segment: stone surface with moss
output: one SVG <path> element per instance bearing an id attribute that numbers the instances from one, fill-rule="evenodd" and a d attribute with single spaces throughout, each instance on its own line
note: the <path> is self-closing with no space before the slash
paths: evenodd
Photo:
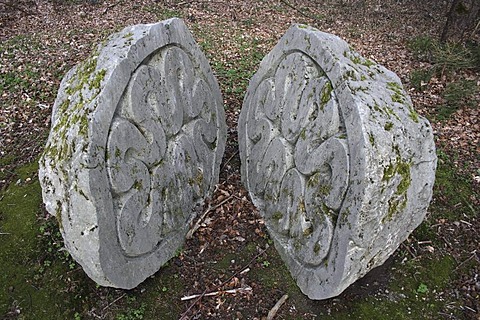
<path id="1" fill-rule="evenodd" d="M 226 126 L 220 90 L 206 59 L 183 22 L 177 18 L 154 24 L 132 26 L 114 34 L 87 59 L 69 71 L 62 81 L 52 114 L 52 126 L 45 150 L 40 160 L 39 177 L 47 210 L 57 217 L 66 247 L 91 278 L 101 285 L 131 289 L 154 273 L 171 258 L 183 243 L 191 221 L 196 215 L 196 209 L 211 192 L 218 181 L 219 169 L 225 146 Z"/>
<path id="2" fill-rule="evenodd" d="M 255 204 L 261 211 L 276 247 L 302 291 L 313 299 L 326 299 L 337 295 L 373 268 L 382 264 L 424 219 L 431 198 L 436 166 L 436 157 L 432 130 L 428 121 L 417 114 L 397 75 L 356 52 L 340 38 L 303 25 L 297 25 L 290 28 L 275 47 L 264 59 L 250 83 L 239 120 L 239 142 L 242 165 L 242 178 Z"/>

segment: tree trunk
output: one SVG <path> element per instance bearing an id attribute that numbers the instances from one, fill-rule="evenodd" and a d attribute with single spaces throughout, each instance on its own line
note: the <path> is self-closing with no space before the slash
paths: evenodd
<path id="1" fill-rule="evenodd" d="M 458 41 L 465 41 L 464 36 L 468 31 L 467 35 L 474 35 L 478 27 L 480 16 L 480 0 L 453 0 L 449 10 L 445 24 L 440 37 L 440 42 L 445 43 L 451 35 L 455 35 Z"/>

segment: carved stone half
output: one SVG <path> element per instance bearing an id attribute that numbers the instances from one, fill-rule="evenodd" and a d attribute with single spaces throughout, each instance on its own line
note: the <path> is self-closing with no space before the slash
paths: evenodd
<path id="1" fill-rule="evenodd" d="M 182 246 L 191 221 L 196 215 L 197 209 L 211 192 L 218 181 L 219 168 L 225 145 L 226 125 L 220 90 L 206 59 L 183 22 L 177 18 L 154 24 L 133 26 L 113 35 L 86 60 L 70 70 L 62 81 L 53 111 L 51 132 L 40 165 L 39 175 L 46 209 L 57 217 L 68 250 L 91 278 L 101 285 L 130 289 L 136 286 L 159 269 Z"/>
<path id="2" fill-rule="evenodd" d="M 302 291 L 312 299 L 325 299 L 338 295 L 351 284 L 373 268 L 382 264 L 423 220 L 431 199 L 436 165 L 436 155 L 430 123 L 414 111 L 412 104 L 399 79 L 394 73 L 361 56 L 339 38 L 302 25 L 296 25 L 289 29 L 274 48 L 264 59 L 249 85 L 240 116 L 238 129 L 243 182 L 264 219 L 276 247 Z"/>

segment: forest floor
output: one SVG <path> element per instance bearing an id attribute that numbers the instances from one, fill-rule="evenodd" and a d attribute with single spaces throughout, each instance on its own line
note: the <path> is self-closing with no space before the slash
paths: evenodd
<path id="1" fill-rule="evenodd" d="M 480 319 L 480 108 L 479 45 L 438 45 L 437 40 L 445 22 L 446 1 L 385 0 L 317 1 L 213 1 L 208 0 L 124 1 L 38 1 L 0 2 L 0 319 L 254 319 L 264 319 L 282 296 L 288 293 L 288 298 L 278 311 L 274 319 Z M 292 23 L 303 23 L 340 36 L 364 56 L 381 64 L 398 74 L 412 98 L 417 111 L 429 119 L 433 127 L 439 160 L 433 199 L 425 220 L 399 248 L 384 265 L 373 270 L 337 297 L 322 301 L 311 301 L 299 291 L 273 246 L 262 220 L 241 183 L 236 126 L 246 87 L 264 55 L 269 52 Z M 204 209 L 211 208 L 194 236 L 173 259 L 138 287 L 129 291 L 97 286 L 63 248 L 62 239 L 54 218 L 48 215 L 42 204 L 37 162 L 48 136 L 52 108 L 61 79 L 70 68 L 87 57 L 107 36 L 129 25 L 154 22 L 172 17 L 183 18 L 209 60 L 222 89 L 228 126 L 228 140 L 218 187 Z M 181 302 L 183 296 L 247 287 L 253 289 Z"/>

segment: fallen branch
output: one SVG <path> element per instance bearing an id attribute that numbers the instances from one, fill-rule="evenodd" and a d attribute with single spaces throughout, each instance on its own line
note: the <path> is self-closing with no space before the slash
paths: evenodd
<path id="1" fill-rule="evenodd" d="M 239 152 L 238 150 L 234 153 L 233 154 L 233 155 L 229 157 L 230 158 L 226 161 L 225 162 L 222 167 L 221 170 L 222 172 L 224 169 L 228 164 Z"/>
<path id="2" fill-rule="evenodd" d="M 189 1 L 184 1 L 177 3 L 171 4 L 174 6 L 178 7 L 194 3 L 201 4 L 222 4 L 230 6 L 236 5 L 234 6 L 240 6 L 243 4 L 239 3 L 234 3 L 227 1 L 221 1 L 203 0 L 187 0 Z"/>
<path id="3" fill-rule="evenodd" d="M 313 16 L 311 16 L 307 14 L 298 8 L 291 4 L 285 0 L 281 0 L 280 2 L 292 9 L 296 11 L 305 17 L 311 19 L 318 21 L 319 21 L 319 19 Z"/>
<path id="4" fill-rule="evenodd" d="M 204 296 L 203 297 L 215 296 L 225 294 L 230 294 L 243 293 L 248 291 L 252 291 L 252 287 L 244 287 L 246 288 L 241 287 L 241 288 L 217 291 L 206 293 L 192 295 L 180 298 L 183 301 L 191 300 L 197 298 Z"/>
<path id="5" fill-rule="evenodd" d="M 469 200 L 464 196 L 460 194 L 460 196 L 461 198 L 468 207 L 471 210 L 473 215 L 475 216 L 477 212 L 474 207 L 470 204 Z"/>
<path id="6" fill-rule="evenodd" d="M 243 273 L 257 258 L 263 254 L 268 250 L 269 246 L 267 245 L 265 249 L 262 250 L 256 255 L 242 268 L 238 271 L 236 272 L 229 278 L 220 284 L 214 287 L 214 291 L 215 290 L 222 287 L 227 284 L 235 277 L 239 274 Z M 201 294 L 196 298 L 196 299 L 182 315 L 181 315 L 179 320 L 187 320 L 187 314 L 193 307 L 197 303 L 207 294 L 207 290 L 206 290 Z"/>
<path id="7" fill-rule="evenodd" d="M 112 302 L 102 309 L 102 313 L 109 308 L 114 304 L 125 297 L 126 295 L 126 293 L 125 293 L 119 297 Z"/>
<path id="8" fill-rule="evenodd" d="M 103 14 L 106 14 L 108 11 L 109 10 L 113 8 L 119 4 L 123 2 L 123 0 L 120 0 L 108 6 L 104 9 Z"/>
<path id="9" fill-rule="evenodd" d="M 473 38 L 477 32 L 480 26 L 480 22 L 479 20 L 472 32 L 470 38 Z"/>
<path id="10" fill-rule="evenodd" d="M 10 235 L 10 233 L 8 233 L 0 232 L 0 235 Z"/>
<path id="11" fill-rule="evenodd" d="M 275 316 L 280 308 L 286 301 L 288 298 L 288 294 L 285 294 L 280 298 L 274 306 L 269 312 L 267 316 L 266 320 L 273 320 Z"/>
<path id="12" fill-rule="evenodd" d="M 460 220 L 460 222 L 465 224 L 471 227 L 472 225 L 472 224 L 464 220 Z"/>
<path id="13" fill-rule="evenodd" d="M 453 270 L 456 271 L 459 269 L 465 264 L 474 258 L 476 258 L 477 261 L 480 262 L 480 259 L 479 261 L 476 253 L 476 250 L 474 250 L 468 258 L 459 264 L 458 263 L 457 267 Z"/>
<path id="14" fill-rule="evenodd" d="M 418 241 L 417 244 L 418 245 L 428 244 L 432 244 L 432 241 Z"/>
<path id="15" fill-rule="evenodd" d="M 216 209 L 224 204 L 233 198 L 233 196 L 230 196 L 222 201 L 218 204 L 212 207 L 211 207 L 209 203 L 209 206 L 204 212 L 200 218 L 199 218 L 195 224 L 188 232 L 186 236 L 186 239 L 191 239 L 194 233 L 199 229 L 202 222 L 208 214 L 210 212 Z"/>
<path id="16" fill-rule="evenodd" d="M 412 259 L 416 259 L 417 258 L 415 254 L 412 252 L 411 248 L 403 243 L 400 245 L 405 248 L 409 254 L 414 258 Z"/>

